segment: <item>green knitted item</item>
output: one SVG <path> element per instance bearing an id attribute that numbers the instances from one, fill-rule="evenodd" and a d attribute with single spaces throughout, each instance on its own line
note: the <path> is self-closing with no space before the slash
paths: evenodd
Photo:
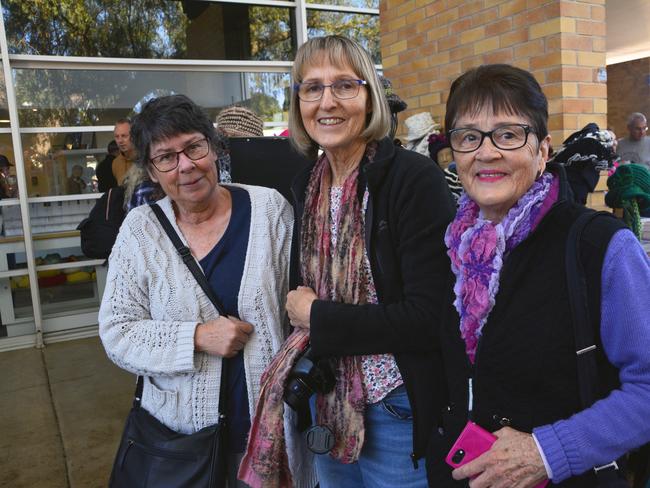
<path id="1" fill-rule="evenodd" d="M 605 197 L 605 201 L 608 206 L 614 208 L 622 208 L 624 211 L 624 219 L 626 223 L 632 230 L 639 239 L 641 239 L 641 231 L 640 210 L 650 208 L 650 170 L 644 166 L 636 164 L 626 164 L 618 167 L 615 173 L 608 178 L 607 185 L 609 190 Z"/>

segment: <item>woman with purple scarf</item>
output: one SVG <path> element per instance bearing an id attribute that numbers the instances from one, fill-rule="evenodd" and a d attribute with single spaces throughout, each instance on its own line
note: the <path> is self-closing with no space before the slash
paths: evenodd
<path id="1" fill-rule="evenodd" d="M 341 36 L 312 38 L 297 51 L 292 74 L 294 83 L 289 123 L 293 143 L 305 156 L 323 150 L 312 166 L 297 176 L 293 183 L 295 222 L 292 244 L 291 283 L 286 305 L 291 324 L 296 327 L 262 379 L 262 391 L 240 475 L 251 486 L 289 486 L 307 470 L 296 468 L 295 441 L 282 417 L 292 410 L 281 401 L 289 371 L 309 342 L 313 358 L 328 358 L 336 381 L 332 391 L 319 391 L 312 396 L 310 421 L 331 433 L 332 445 L 314 456 L 320 488 L 393 487 L 417 488 L 427 486 L 423 457 L 433 425 L 435 378 L 428 373 L 440 358 L 435 334 L 441 307 L 441 294 L 449 264 L 443 242 L 444 231 L 453 217 L 454 207 L 441 170 L 427 158 L 394 145 L 389 137 L 390 111 L 370 55 L 357 43 Z"/>
<path id="2" fill-rule="evenodd" d="M 650 333 L 647 307 L 650 302 L 650 262 L 632 233 L 615 219 L 596 215 L 585 228 L 578 246 L 582 260 L 590 264 L 585 270 L 586 294 L 590 317 L 597 341 L 585 354 L 595 354 L 600 389 L 599 400 L 587 408 L 581 407 L 576 348 L 564 259 L 570 226 L 589 209 L 573 204 L 562 165 L 546 164 L 550 147 L 547 101 L 532 74 L 509 65 L 485 65 L 469 71 L 453 82 L 448 100 L 445 124 L 464 191 L 456 217 L 447 229 L 445 240 L 452 263 L 446 302 L 450 304 L 442 319 L 441 335 L 446 393 L 426 458 L 430 486 L 511 487 L 539 487 L 548 478 L 555 487 L 591 487 L 598 486 L 594 468 L 608 466 L 601 476 L 613 483 L 621 480 L 613 461 L 650 440 Z M 443 460 L 469 419 L 495 435 L 497 439 L 487 452 L 453 471 Z"/>

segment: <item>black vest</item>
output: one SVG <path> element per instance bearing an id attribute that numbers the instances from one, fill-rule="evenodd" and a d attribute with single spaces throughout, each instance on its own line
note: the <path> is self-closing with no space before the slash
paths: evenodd
<path id="1" fill-rule="evenodd" d="M 467 358 L 464 343 L 460 335 L 458 314 L 452 306 L 447 309 L 441 332 L 448 400 L 441 414 L 439 431 L 433 434 L 427 461 L 431 486 L 461 486 L 465 483 L 452 482 L 449 469 L 444 463 L 445 456 L 468 419 L 468 380 L 473 374 L 473 421 L 490 431 L 495 431 L 506 425 L 520 431 L 531 432 L 533 428 L 566 418 L 581 410 L 578 386 L 574 335 L 565 274 L 565 255 L 567 234 L 572 224 L 582 212 L 591 211 L 560 200 L 548 213 L 534 232 L 505 258 L 494 307 L 483 329 L 473 369 Z M 580 244 L 581 256 L 587 275 L 590 316 L 596 337 L 600 337 L 600 299 L 602 263 L 611 236 L 624 225 L 613 218 L 597 218 L 587 227 Z M 617 373 L 598 346 L 598 364 L 603 396 L 617 385 Z M 594 475 L 590 473 L 560 483 L 564 487 L 595 487 Z M 452 303 L 455 277 L 450 273 L 447 303 Z"/>

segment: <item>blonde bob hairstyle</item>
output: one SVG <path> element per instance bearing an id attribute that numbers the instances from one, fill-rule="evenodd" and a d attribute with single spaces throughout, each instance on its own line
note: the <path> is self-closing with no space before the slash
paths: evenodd
<path id="1" fill-rule="evenodd" d="M 302 83 L 304 73 L 310 67 L 328 63 L 338 68 L 350 67 L 359 78 L 366 81 L 369 98 L 370 108 L 366 123 L 366 127 L 360 136 L 367 142 L 384 138 L 389 134 L 391 120 L 388 104 L 382 87 L 372 61 L 367 51 L 357 42 L 342 36 L 333 35 L 322 37 L 312 38 L 302 45 L 297 51 L 292 70 L 292 83 Z M 319 146 L 308 134 L 303 123 L 300 111 L 300 102 L 296 90 L 292 88 L 289 117 L 289 127 L 292 143 L 297 150 L 308 157 L 313 157 L 316 153 Z M 319 102 L 302 102 L 306 103 L 321 103 Z"/>

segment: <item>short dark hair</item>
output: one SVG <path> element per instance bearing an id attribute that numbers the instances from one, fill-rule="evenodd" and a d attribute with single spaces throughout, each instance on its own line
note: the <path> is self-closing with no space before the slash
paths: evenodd
<path id="1" fill-rule="evenodd" d="M 108 143 L 107 148 L 107 152 L 109 153 L 113 153 L 119 151 L 119 147 L 116 142 L 115 140 L 112 140 Z"/>
<path id="2" fill-rule="evenodd" d="M 490 109 L 495 113 L 501 112 L 513 115 L 521 115 L 528 119 L 539 140 L 548 135 L 548 102 L 539 84 L 530 72 L 507 64 L 490 64 L 481 66 L 472 69 L 463 74 L 452 83 L 446 107 L 445 124 L 446 130 L 454 129 L 457 121 L 462 115 L 476 115 L 484 108 Z"/>
<path id="3" fill-rule="evenodd" d="M 153 99 L 145 104 L 140 113 L 133 118 L 130 131 L 131 139 L 137 151 L 138 157 L 137 162 L 145 168 L 149 162 L 151 144 L 182 134 L 198 132 L 205 136 L 214 150 L 217 138 L 214 126 L 202 108 L 185 95 L 170 95 Z"/>
<path id="4" fill-rule="evenodd" d="M 114 125 L 116 126 L 122 124 L 131 124 L 131 119 L 127 118 L 121 118 L 117 120 Z"/>

